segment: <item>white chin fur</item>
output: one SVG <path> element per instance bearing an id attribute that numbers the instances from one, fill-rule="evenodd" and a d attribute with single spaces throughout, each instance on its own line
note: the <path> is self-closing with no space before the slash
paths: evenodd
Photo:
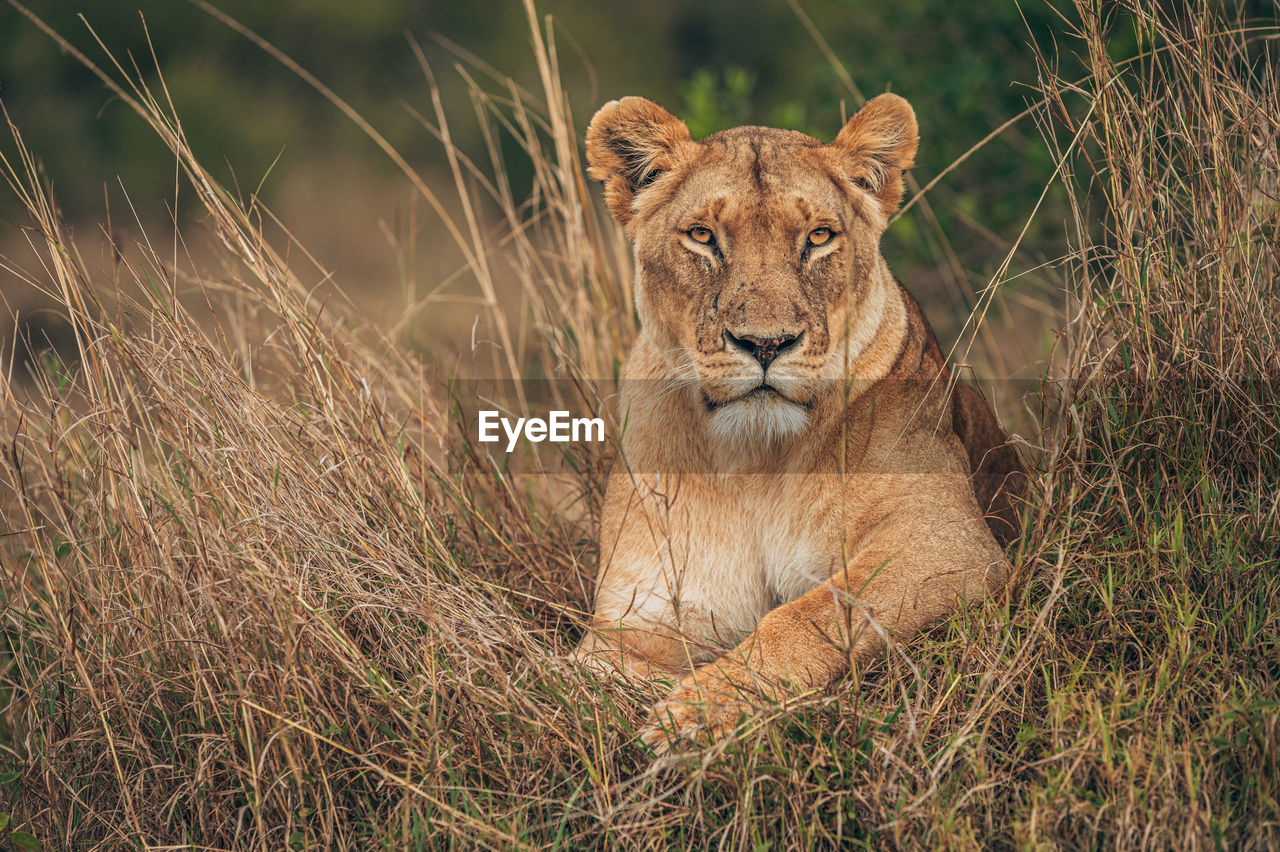
<path id="1" fill-rule="evenodd" d="M 776 395 L 754 394 L 719 408 L 710 415 L 709 424 L 712 435 L 725 442 L 733 444 L 753 444 L 770 443 L 794 436 L 804 430 L 808 424 L 809 415 L 806 410 Z"/>

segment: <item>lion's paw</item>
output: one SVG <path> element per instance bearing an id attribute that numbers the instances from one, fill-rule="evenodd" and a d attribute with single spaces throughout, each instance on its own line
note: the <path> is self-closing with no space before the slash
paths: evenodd
<path id="1" fill-rule="evenodd" d="M 639 734 L 642 741 L 660 755 L 666 754 L 677 744 L 685 741 L 706 745 L 718 742 L 726 738 L 735 728 L 740 719 L 754 710 L 754 706 L 746 697 L 742 688 L 718 674 L 700 670 L 687 678 L 666 697 L 652 708 L 648 721 Z"/>

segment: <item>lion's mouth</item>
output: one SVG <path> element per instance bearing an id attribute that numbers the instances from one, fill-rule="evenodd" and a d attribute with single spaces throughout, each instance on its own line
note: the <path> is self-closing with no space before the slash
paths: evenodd
<path id="1" fill-rule="evenodd" d="M 752 400 L 764 400 L 775 399 L 781 402 L 786 402 L 807 410 L 810 406 L 792 399 L 785 395 L 775 387 L 766 383 L 762 383 L 746 393 L 731 399 L 720 401 L 713 400 L 704 390 L 701 395 L 704 404 L 708 412 L 714 412 L 732 404 Z"/>

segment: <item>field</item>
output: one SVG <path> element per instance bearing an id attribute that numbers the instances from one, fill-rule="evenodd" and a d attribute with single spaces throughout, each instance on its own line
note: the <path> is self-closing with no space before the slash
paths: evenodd
<path id="1" fill-rule="evenodd" d="M 480 106 L 517 137 L 534 168 L 528 200 L 493 169 L 449 147 L 449 115 L 429 116 L 449 152 L 455 185 L 429 185 L 405 160 L 396 160 L 465 259 L 483 318 L 467 365 L 424 361 L 348 305 L 313 293 L 311 261 L 247 188 L 222 187 L 196 157 L 164 90 L 141 86 L 127 61 L 97 71 L 170 150 L 218 248 L 213 272 L 174 230 L 120 247 L 106 276 L 84 257 L 17 126 L 0 169 L 23 209 L 35 262 L 0 259 L 3 272 L 54 299 L 75 330 L 70 351 L 45 353 L 24 376 L 6 352 L 0 384 L 0 833 L 19 849 L 638 848 L 1280 849 L 1280 570 L 1280 82 L 1274 48 L 1280 29 L 1197 2 L 1160 12 L 1137 0 L 1103 10 L 1081 0 L 1063 14 L 1059 48 L 1080 56 L 1088 75 L 1065 80 L 1043 53 L 1027 120 L 1037 122 L 1074 216 L 1055 264 L 1066 288 L 1044 312 L 1065 317 L 1035 394 L 1027 396 L 1022 451 L 1036 475 L 1011 553 L 1019 574 L 1004 598 L 966 612 L 824 692 L 761 705 L 730 741 L 659 762 L 633 735 L 660 690 L 599 678 L 567 661 L 589 606 L 604 455 L 571 456 L 553 479 L 496 465 L 459 429 L 449 378 L 496 375 L 514 389 L 545 376 L 581 411 L 600 405 L 635 332 L 628 249 L 583 173 L 580 118 L 567 117 L 554 53 L 535 21 L 531 31 L 542 91 L 495 90 Z M 981 333 L 990 302 L 1009 282 L 999 269 L 960 336 L 973 360 L 989 364 L 999 337 Z M 1119 16 L 1138 38 L 1137 58 L 1113 59 L 1106 36 Z"/>

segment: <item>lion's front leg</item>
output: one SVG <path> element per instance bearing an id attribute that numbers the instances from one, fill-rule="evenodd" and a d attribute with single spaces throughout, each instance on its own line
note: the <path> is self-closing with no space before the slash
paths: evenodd
<path id="1" fill-rule="evenodd" d="M 691 672 L 664 700 L 656 704 L 641 738 L 661 752 L 673 739 L 717 740 L 734 728 L 739 718 L 763 699 L 824 687 L 883 648 L 888 637 L 907 639 L 956 611 L 962 604 L 980 601 L 1005 582 L 1010 572 L 1009 564 L 976 510 L 962 518 L 938 519 L 923 528 L 910 521 L 887 526 L 850 560 L 848 567 L 822 585 L 764 615 L 755 631 L 733 651 Z"/>
<path id="2" fill-rule="evenodd" d="M 712 476 L 668 477 L 665 482 L 671 493 L 660 493 L 624 474 L 611 477 L 602 524 L 602 566 L 598 575 L 592 620 L 574 657 L 597 670 L 616 671 L 631 677 L 680 679 L 699 664 L 717 658 L 747 635 L 772 603 L 749 537 L 731 523 L 736 513 L 718 490 L 719 479 Z M 735 590 L 733 595 L 725 595 L 726 584 Z M 726 572 L 725 565 L 740 569 Z"/>
<path id="3" fill-rule="evenodd" d="M 678 637 L 668 630 L 631 626 L 604 626 L 596 625 L 588 630 L 573 655 L 574 659 L 598 673 L 621 675 L 628 678 L 653 680 L 664 679 L 675 681 L 689 670 L 688 653 Z"/>
<path id="4" fill-rule="evenodd" d="M 833 626 L 841 607 L 835 603 L 833 589 L 825 585 L 792 602 L 767 613 L 753 634 L 733 651 L 694 670 L 654 706 L 640 739 L 660 753 L 665 752 L 673 740 L 717 741 L 732 730 L 744 715 L 750 715 L 762 701 L 775 700 L 786 692 L 800 692 L 829 684 L 847 670 L 850 662 L 850 643 L 843 641 Z M 805 614 L 815 609 L 814 618 Z"/>

